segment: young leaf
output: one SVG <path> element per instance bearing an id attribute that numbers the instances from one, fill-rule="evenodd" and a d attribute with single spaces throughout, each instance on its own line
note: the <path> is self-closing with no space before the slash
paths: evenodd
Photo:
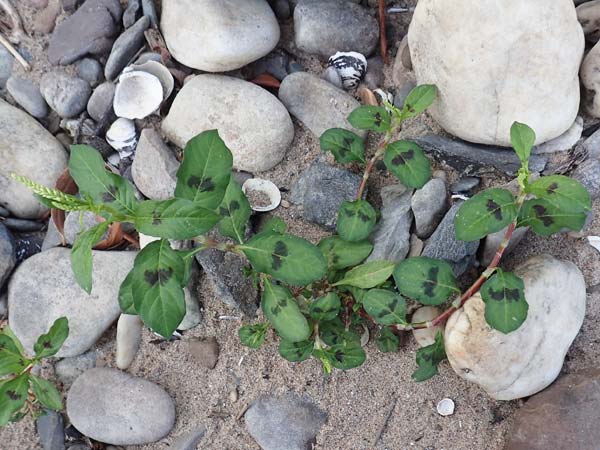
<path id="1" fill-rule="evenodd" d="M 319 322 L 319 333 L 320 337 L 325 344 L 329 346 L 333 346 L 343 344 L 355 344 L 360 345 L 360 336 L 351 330 L 346 330 L 346 328 L 338 316 L 334 320 Z"/>
<path id="2" fill-rule="evenodd" d="M 243 243 L 245 236 L 246 226 L 251 215 L 252 211 L 249 203 L 241 188 L 235 179 L 231 177 L 229 184 L 226 190 L 225 196 L 221 205 L 218 210 L 219 213 L 223 218 L 219 224 L 219 230 L 222 235 L 227 236 L 235 240 L 239 243 Z"/>
<path id="3" fill-rule="evenodd" d="M 338 295 L 333 292 L 331 292 L 315 300 L 309 304 L 309 314 L 314 320 L 321 321 L 326 321 L 335 319 L 339 313 L 341 306 L 341 301 Z"/>
<path id="4" fill-rule="evenodd" d="M 389 261 L 382 260 L 369 262 L 356 267 L 347 272 L 344 278 L 333 285 L 334 286 L 352 286 L 364 289 L 369 289 L 379 285 L 386 281 L 392 274 L 396 263 Z"/>
<path id="5" fill-rule="evenodd" d="M 256 271 L 268 274 L 288 284 L 299 286 L 303 286 L 324 278 L 326 271 L 326 262 L 320 250 L 314 245 L 299 237 L 271 232 L 258 234 L 239 247 L 249 260 L 252 266 Z"/>
<path id="6" fill-rule="evenodd" d="M 0 334 L 0 377 L 10 374 L 20 373 L 26 366 L 28 361 L 12 339 L 8 336 L 4 334 Z"/>
<path id="7" fill-rule="evenodd" d="M 535 145 L 536 136 L 535 132 L 528 126 L 518 122 L 514 122 L 511 127 L 510 131 L 511 143 L 519 159 L 524 166 L 526 166 L 529 160 L 534 143 Z"/>
<path id="8" fill-rule="evenodd" d="M 572 214 L 579 217 L 583 227 L 588 214 L 591 210 L 591 198 L 589 193 L 583 185 L 574 179 L 561 175 L 553 175 L 546 177 L 542 177 L 529 185 L 528 192 L 533 194 L 539 199 L 544 199 L 554 206 L 555 209 L 564 214 Z"/>
<path id="9" fill-rule="evenodd" d="M 230 179 L 233 161 L 232 154 L 218 134 L 217 130 L 208 130 L 191 139 L 187 144 L 184 150 L 184 157 L 177 174 L 177 180 L 175 192 L 175 197 L 189 200 L 197 203 L 201 206 L 210 209 L 216 209 L 222 202 Z"/>
<path id="10" fill-rule="evenodd" d="M 501 230 L 507 226 L 517 217 L 518 211 L 518 207 L 513 194 L 509 190 L 498 188 L 492 188 L 479 193 L 461 205 L 454 219 L 456 238 L 463 241 L 473 241 L 481 239 L 489 234 L 494 233 Z"/>
<path id="11" fill-rule="evenodd" d="M 435 85 L 418 85 L 409 94 L 405 101 L 401 114 L 402 118 L 405 119 L 415 117 L 425 111 L 435 100 L 437 96 L 437 89 Z"/>
<path id="12" fill-rule="evenodd" d="M 572 230 L 577 231 L 581 230 L 585 223 L 587 215 L 582 212 L 562 211 L 556 205 L 545 198 L 539 198 L 525 201 L 519 213 L 518 225 L 524 227 L 529 226 L 536 233 L 543 236 L 548 236 L 557 233 L 566 228 Z"/>
<path id="13" fill-rule="evenodd" d="M 307 320 L 301 312 L 297 304 L 290 291 L 284 287 L 273 284 L 266 278 L 264 284 L 264 289 L 261 302 L 261 308 L 266 317 L 271 323 L 279 335 L 285 340 L 292 342 L 297 342 L 306 340 L 310 335 L 310 331 Z"/>
<path id="14" fill-rule="evenodd" d="M 362 302 L 364 309 L 373 319 L 377 324 L 386 325 L 402 324 L 406 323 L 406 303 L 403 297 L 394 292 L 382 289 L 371 289 L 366 294 Z"/>
<path id="15" fill-rule="evenodd" d="M 372 206 L 365 200 L 358 200 L 350 202 L 345 200 L 340 206 L 337 221 L 337 230 L 339 235 L 343 240 L 351 242 L 357 242 L 368 238 L 376 222 L 376 212 Z"/>
<path id="16" fill-rule="evenodd" d="M 438 373 L 438 364 L 446 358 L 446 355 L 443 336 L 441 331 L 438 331 L 436 335 L 434 344 L 419 349 L 416 354 L 416 361 L 419 368 L 412 374 L 412 378 L 417 382 L 422 382 L 432 377 Z"/>
<path id="17" fill-rule="evenodd" d="M 320 136 L 320 146 L 323 151 L 330 151 L 334 156 L 337 162 L 343 164 L 354 162 L 359 162 L 366 163 L 364 155 L 365 149 L 364 140 L 349 130 L 338 128 L 334 128 L 326 131 Z"/>
<path id="18" fill-rule="evenodd" d="M 59 351 L 69 334 L 69 330 L 68 319 L 65 317 L 57 318 L 47 333 L 40 336 L 39 337 L 33 348 L 34 350 L 36 359 L 46 358 L 54 355 Z"/>
<path id="19" fill-rule="evenodd" d="M 121 284 L 119 291 L 118 298 L 119 305 L 122 313 L 125 314 L 136 315 L 138 314 L 135 308 L 133 294 L 133 284 L 135 273 L 136 272 L 132 269 Z"/>
<path id="20" fill-rule="evenodd" d="M 354 110 L 348 117 L 348 121 L 355 129 L 368 130 L 379 132 L 387 132 L 390 128 L 391 120 L 389 112 L 383 107 L 367 105 L 362 105 Z"/>
<path id="21" fill-rule="evenodd" d="M 415 143 L 401 140 L 392 143 L 387 146 L 384 156 L 384 162 L 389 171 L 403 184 L 410 188 L 421 188 L 429 181 L 431 172 L 430 162 L 423 152 L 422 148 Z"/>
<path id="22" fill-rule="evenodd" d="M 507 334 L 519 328 L 526 319 L 528 312 L 528 305 L 525 298 L 523 280 L 512 273 L 497 269 L 496 273 L 489 279 L 484 284 L 481 288 L 480 293 L 482 298 L 485 303 L 485 318 L 487 323 L 493 328 L 505 334 Z"/>
<path id="23" fill-rule="evenodd" d="M 70 255 L 71 265 L 75 279 L 81 288 L 90 295 L 92 288 L 92 270 L 93 266 L 92 253 L 92 249 L 102 238 L 110 224 L 107 220 L 79 234 L 74 243 Z"/>
<path id="24" fill-rule="evenodd" d="M 335 345 L 325 350 L 326 353 L 329 357 L 332 366 L 341 370 L 347 370 L 358 367 L 364 363 L 366 359 L 366 355 L 364 349 L 361 347 L 360 342 L 346 342 L 342 344 Z"/>
<path id="25" fill-rule="evenodd" d="M 54 384 L 53 384 L 45 379 L 38 377 L 34 375 L 30 375 L 30 385 L 33 392 L 40 404 L 46 408 L 57 411 L 62 410 L 62 402 L 61 397 Z"/>
<path id="26" fill-rule="evenodd" d="M 238 331 L 238 335 L 242 344 L 250 348 L 256 349 L 260 347 L 264 342 L 269 325 L 266 323 L 261 323 L 257 324 L 242 326 Z"/>
<path id="27" fill-rule="evenodd" d="M 8 325 L 5 325 L 3 329 L 0 331 L 0 335 L 4 335 L 8 337 L 12 340 L 14 346 L 21 355 L 25 355 L 25 351 L 23 346 L 19 339 Z"/>
<path id="28" fill-rule="evenodd" d="M 348 242 L 336 236 L 331 236 L 320 241 L 318 246 L 324 255 L 329 269 L 334 270 L 339 270 L 359 264 L 369 256 L 374 246 L 369 241 L 353 242 Z"/>
<path id="29" fill-rule="evenodd" d="M 24 405 L 27 398 L 29 375 L 30 374 L 26 373 L 9 380 L 1 382 L 0 387 L 0 427 L 5 425 L 10 422 L 14 414 L 18 412 Z"/>
<path id="30" fill-rule="evenodd" d="M 285 340 L 281 340 L 279 347 L 279 353 L 282 357 L 291 362 L 301 362 L 307 360 L 312 354 L 314 350 L 314 342 L 310 340 L 301 341 L 297 342 L 292 342 Z"/>
<path id="31" fill-rule="evenodd" d="M 380 334 L 376 341 L 377 346 L 379 350 L 383 353 L 393 352 L 397 351 L 399 347 L 400 341 L 397 335 L 388 327 L 381 328 Z"/>
<path id="32" fill-rule="evenodd" d="M 287 231 L 287 226 L 285 222 L 281 217 L 273 216 L 263 224 L 260 230 L 261 233 L 273 231 L 272 232 L 283 234 Z"/>
<path id="33" fill-rule="evenodd" d="M 453 294 L 461 294 L 451 265 L 444 261 L 425 257 L 413 257 L 402 261 L 397 265 L 394 271 L 394 279 L 399 292 L 406 297 L 416 300 L 424 305 L 438 305 L 444 302 Z"/>

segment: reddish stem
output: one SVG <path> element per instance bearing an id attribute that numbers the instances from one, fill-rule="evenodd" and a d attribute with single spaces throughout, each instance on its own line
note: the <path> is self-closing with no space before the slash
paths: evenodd
<path id="1" fill-rule="evenodd" d="M 384 64 L 388 64 L 387 48 L 386 27 L 385 4 L 385 0 L 379 0 L 379 17 L 380 39 L 380 49 Z"/>

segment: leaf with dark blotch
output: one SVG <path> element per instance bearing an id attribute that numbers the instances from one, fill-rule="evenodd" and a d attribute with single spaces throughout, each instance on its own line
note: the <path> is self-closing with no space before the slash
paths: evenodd
<path id="1" fill-rule="evenodd" d="M 536 233 L 543 236 L 549 236 L 559 232 L 564 229 L 568 229 L 576 231 L 581 230 L 585 223 L 588 214 L 581 212 L 576 212 L 564 211 L 558 208 L 556 204 L 552 203 L 545 198 L 525 200 L 519 214 L 518 226 L 524 227 L 529 226 Z"/>
<path id="2" fill-rule="evenodd" d="M 379 132 L 385 132 L 390 129 L 391 119 L 389 112 L 383 107 L 367 105 L 362 105 L 354 110 L 348 117 L 348 121 L 355 129 L 368 130 Z"/>
<path id="3" fill-rule="evenodd" d="M 329 269 L 334 270 L 338 270 L 354 266 L 361 263 L 369 256 L 374 246 L 366 240 L 358 242 L 349 242 L 344 240 L 337 236 L 331 236 L 320 241 L 318 245 L 326 258 Z"/>
<path id="4" fill-rule="evenodd" d="M 238 335 L 242 344 L 250 348 L 256 349 L 260 347 L 264 342 L 269 325 L 266 323 L 261 323 L 257 324 L 242 326 L 238 331 Z"/>
<path id="5" fill-rule="evenodd" d="M 481 288 L 480 293 L 482 298 L 485 303 L 485 318 L 487 323 L 493 328 L 505 334 L 507 334 L 518 329 L 527 318 L 528 310 L 528 304 L 525 299 L 524 286 L 523 280 L 512 273 L 497 269 L 495 274 L 488 280 L 484 284 Z"/>
<path id="6" fill-rule="evenodd" d="M 318 321 L 324 321 L 333 320 L 339 313 L 341 306 L 341 301 L 338 295 L 333 292 L 332 292 L 320 297 L 309 303 L 309 309 L 308 309 L 310 317 Z"/>
<path id="7" fill-rule="evenodd" d="M 69 334 L 69 328 L 68 319 L 65 317 L 60 317 L 54 321 L 48 332 L 40 336 L 39 337 L 33 347 L 36 359 L 46 358 L 54 355 L 59 351 Z"/>
<path id="8" fill-rule="evenodd" d="M 310 334 L 310 331 L 307 320 L 302 313 L 290 291 L 286 288 L 282 286 L 276 285 L 267 279 L 265 279 L 263 293 L 261 303 L 261 308 L 265 316 L 273 326 L 277 332 L 282 338 L 291 342 L 297 342 L 307 340 Z"/>
<path id="9" fill-rule="evenodd" d="M 252 212 L 251 207 L 241 188 L 235 179 L 231 177 L 230 181 L 225 194 L 223 201 L 218 210 L 219 214 L 223 217 L 219 224 L 219 230 L 221 234 L 229 237 L 235 240 L 239 243 L 243 243 L 245 237 L 246 227 Z"/>
<path id="10" fill-rule="evenodd" d="M 338 128 L 333 128 L 324 132 L 320 138 L 320 146 L 323 151 L 330 151 L 334 156 L 337 162 L 343 164 L 354 162 L 365 162 L 364 154 L 365 150 L 364 140 L 349 130 Z"/>
<path id="11" fill-rule="evenodd" d="M 341 205 L 339 209 L 337 221 L 337 230 L 339 235 L 343 240 L 351 242 L 358 242 L 368 238 L 375 225 L 377 216 L 376 212 L 372 206 L 365 200 L 358 200 L 354 201 L 344 201 Z"/>
<path id="12" fill-rule="evenodd" d="M 415 143 L 408 141 L 397 141 L 388 145 L 384 154 L 384 162 L 387 168 L 401 183 L 410 188 L 421 188 L 429 181 L 431 174 L 430 162 L 420 146 Z"/>
<path id="13" fill-rule="evenodd" d="M 340 318 L 336 317 L 334 320 L 319 322 L 319 336 L 326 345 L 330 346 L 353 343 L 360 345 L 360 336 L 350 329 L 347 330 Z"/>
<path id="14" fill-rule="evenodd" d="M 437 96 L 437 89 L 435 85 L 420 85 L 413 88 L 405 100 L 401 114 L 402 118 L 405 119 L 415 117 L 425 111 L 435 100 Z"/>
<path id="15" fill-rule="evenodd" d="M 70 255 L 71 263 L 71 267 L 75 278 L 80 287 L 90 295 L 92 288 L 92 280 L 93 258 L 92 248 L 100 241 L 110 224 L 107 220 L 79 234 L 76 239 L 72 247 Z"/>
<path id="16" fill-rule="evenodd" d="M 301 362 L 307 360 L 312 354 L 314 350 L 314 342 L 310 340 L 301 341 L 297 342 L 292 342 L 285 340 L 281 340 L 279 347 L 279 354 L 285 359 L 291 362 Z"/>
<path id="17" fill-rule="evenodd" d="M 444 302 L 453 294 L 461 294 L 451 265 L 444 261 L 425 257 L 413 257 L 402 261 L 397 265 L 394 271 L 394 280 L 399 291 L 402 295 L 415 300 L 424 305 L 438 305 Z"/>
<path id="18" fill-rule="evenodd" d="M 62 402 L 61 397 L 54 384 L 45 379 L 32 375 L 31 375 L 29 380 L 32 391 L 42 406 L 51 410 L 60 411 L 62 408 Z"/>
<path id="19" fill-rule="evenodd" d="M 124 314 L 137 315 L 137 312 L 135 308 L 133 296 L 133 284 L 135 273 L 133 269 L 132 269 L 121 284 L 119 291 L 118 298 L 119 305 L 122 313 Z"/>
<path id="20" fill-rule="evenodd" d="M 16 412 L 17 413 L 24 406 L 26 401 L 29 382 L 29 374 L 25 373 L 7 381 L 3 381 L 0 385 L 0 426 L 3 426 L 10 422 Z"/>
<path id="21" fill-rule="evenodd" d="M 399 347 L 400 341 L 399 337 L 394 333 L 390 327 L 385 327 L 381 329 L 381 330 L 376 342 L 378 349 L 383 353 L 393 352 L 397 351 Z"/>
<path id="22" fill-rule="evenodd" d="M 518 206 L 514 196 L 509 190 L 498 188 L 491 188 L 479 193 L 461 205 L 454 219 L 456 238 L 463 241 L 474 241 L 501 230 L 507 226 L 517 217 L 518 211 Z"/>
<path id="23" fill-rule="evenodd" d="M 443 336 L 441 331 L 437 331 L 434 344 L 419 349 L 416 354 L 416 360 L 418 368 L 412 375 L 412 377 L 415 381 L 420 382 L 424 381 L 432 377 L 438 373 L 438 364 L 446 358 L 446 355 Z"/>
<path id="24" fill-rule="evenodd" d="M 19 373 L 27 366 L 28 361 L 11 338 L 4 334 L 0 334 L 0 377 L 11 374 Z"/>
<path id="25" fill-rule="evenodd" d="M 366 361 L 366 355 L 364 349 L 361 347 L 360 342 L 347 342 L 332 346 L 325 350 L 325 351 L 328 356 L 332 366 L 341 370 L 347 370 L 361 366 Z"/>
<path id="26" fill-rule="evenodd" d="M 381 260 L 366 263 L 356 267 L 347 272 L 343 279 L 334 284 L 333 286 L 352 286 L 364 289 L 369 289 L 377 286 L 385 282 L 392 274 L 396 264 L 390 261 Z"/>
<path id="27" fill-rule="evenodd" d="M 265 222 L 260 229 L 260 232 L 270 232 L 270 231 L 283 234 L 287 231 L 287 226 L 284 220 L 280 217 L 274 216 Z"/>
<path id="28" fill-rule="evenodd" d="M 531 153 L 531 151 L 535 143 L 536 135 L 534 131 L 528 126 L 518 122 L 514 122 L 510 130 L 511 143 L 521 163 L 525 165 L 528 163 Z"/>
<path id="29" fill-rule="evenodd" d="M 382 289 L 371 289 L 365 295 L 362 302 L 363 307 L 369 316 L 377 323 L 383 325 L 406 324 L 406 303 L 403 297 L 394 292 Z"/>

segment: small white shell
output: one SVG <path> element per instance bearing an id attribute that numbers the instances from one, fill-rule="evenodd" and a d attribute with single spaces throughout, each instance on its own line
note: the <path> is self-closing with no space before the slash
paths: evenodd
<path id="1" fill-rule="evenodd" d="M 156 76 L 144 71 L 131 71 L 122 74 L 119 78 L 119 82 L 116 88 L 113 104 L 115 114 L 119 117 L 129 119 L 143 119 L 157 110 L 160 106 L 163 100 L 163 88 L 160 80 Z"/>
<path id="2" fill-rule="evenodd" d="M 266 205 L 253 204 L 251 197 L 249 200 L 252 210 L 259 212 L 265 212 L 273 210 L 278 207 L 281 202 L 281 195 L 280 191 L 275 184 L 268 180 L 256 178 L 252 178 L 245 181 L 242 187 L 242 190 L 246 196 L 250 196 L 253 191 L 265 194 L 269 198 L 269 203 Z"/>
<path id="3" fill-rule="evenodd" d="M 118 151 L 121 158 L 127 157 L 133 154 L 137 145 L 137 136 L 134 122 L 131 119 L 119 118 L 111 125 L 106 134 L 106 140 L 111 147 Z"/>
<path id="4" fill-rule="evenodd" d="M 141 71 L 146 72 L 158 78 L 163 88 L 163 100 L 168 98 L 174 90 L 174 78 L 170 71 L 164 65 L 156 61 L 150 60 L 140 64 L 134 64 L 125 69 L 123 73 L 128 73 L 134 71 Z"/>
<path id="5" fill-rule="evenodd" d="M 329 58 L 328 65 L 335 67 L 342 80 L 342 83 L 345 89 L 352 89 L 356 87 L 367 71 L 367 60 L 363 54 L 356 52 L 338 52 Z"/>
<path id="6" fill-rule="evenodd" d="M 114 167 L 118 167 L 121 159 L 119 153 L 115 152 L 111 154 L 110 154 L 107 159 L 108 163 L 112 165 Z"/>
<path id="7" fill-rule="evenodd" d="M 455 405 L 453 400 L 448 398 L 443 398 L 437 405 L 437 412 L 442 416 L 449 416 L 453 414 L 454 413 Z"/>

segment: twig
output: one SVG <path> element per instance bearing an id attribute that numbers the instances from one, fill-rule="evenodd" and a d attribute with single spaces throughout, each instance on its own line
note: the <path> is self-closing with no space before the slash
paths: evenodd
<path id="1" fill-rule="evenodd" d="M 31 66 L 14 47 L 1 33 L 0 36 L 0 42 L 15 58 L 24 68 L 27 72 L 31 70 Z"/>
<path id="2" fill-rule="evenodd" d="M 383 60 L 386 65 L 389 63 L 387 53 L 386 23 L 385 8 L 385 0 L 379 0 L 379 17 L 380 39 L 380 49 Z"/>
<path id="3" fill-rule="evenodd" d="M 372 443 L 372 446 L 376 446 L 387 427 L 393 412 L 395 409 L 398 399 L 396 396 L 391 403 L 391 405 L 385 417 L 384 423 L 383 423 L 374 439 Z"/>

